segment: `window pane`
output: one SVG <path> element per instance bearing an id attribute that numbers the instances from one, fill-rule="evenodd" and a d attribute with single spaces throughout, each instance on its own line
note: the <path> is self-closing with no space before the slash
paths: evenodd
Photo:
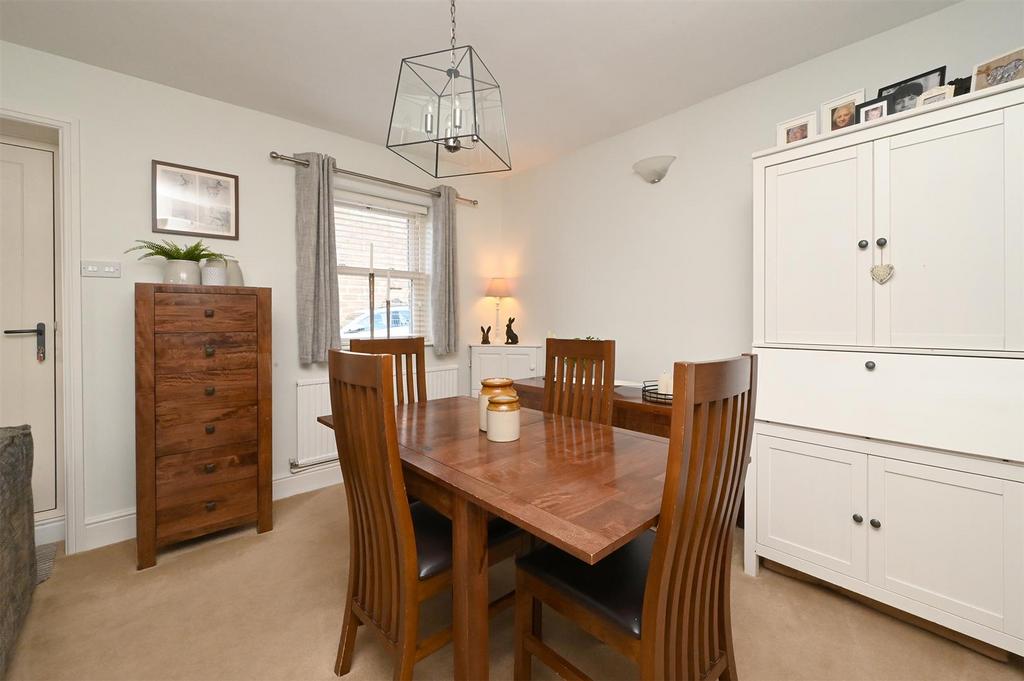
<path id="1" fill-rule="evenodd" d="M 428 316 L 422 312 L 426 305 L 426 294 L 417 292 L 421 288 L 413 278 L 393 277 L 391 283 L 391 336 L 429 335 Z M 341 335 L 343 339 L 370 337 L 368 289 L 368 276 L 363 274 L 340 274 L 339 279 L 340 302 L 342 326 Z M 385 325 L 387 283 L 386 275 L 375 276 L 375 296 L 374 337 L 386 337 L 387 332 Z"/>

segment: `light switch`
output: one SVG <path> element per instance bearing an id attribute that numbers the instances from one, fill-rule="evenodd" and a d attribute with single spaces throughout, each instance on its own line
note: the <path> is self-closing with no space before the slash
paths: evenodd
<path id="1" fill-rule="evenodd" d="M 88 277 L 111 278 L 121 278 L 121 263 L 116 261 L 87 261 L 83 260 L 81 263 L 81 277 Z"/>

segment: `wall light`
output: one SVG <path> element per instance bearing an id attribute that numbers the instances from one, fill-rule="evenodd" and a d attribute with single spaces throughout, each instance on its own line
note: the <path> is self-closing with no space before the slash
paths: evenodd
<path id="1" fill-rule="evenodd" d="M 676 160 L 677 156 L 667 155 L 655 156 L 643 159 L 635 163 L 632 167 L 634 171 L 649 183 L 654 184 L 658 183 L 664 179 L 668 172 L 670 166 Z"/>

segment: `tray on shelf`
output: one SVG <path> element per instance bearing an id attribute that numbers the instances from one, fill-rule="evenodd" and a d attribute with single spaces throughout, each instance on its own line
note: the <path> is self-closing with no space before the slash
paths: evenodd
<path id="1" fill-rule="evenodd" d="M 658 392 L 658 380 L 644 380 L 642 390 L 642 399 L 649 402 L 665 404 L 672 404 L 673 398 L 673 394 Z"/>

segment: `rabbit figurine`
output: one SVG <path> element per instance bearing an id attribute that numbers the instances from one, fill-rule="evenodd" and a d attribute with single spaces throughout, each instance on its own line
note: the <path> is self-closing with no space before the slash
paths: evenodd
<path id="1" fill-rule="evenodd" d="M 491 343 L 489 336 L 492 327 L 487 325 L 486 329 L 482 326 L 480 327 L 482 334 L 481 344 L 486 345 Z"/>
<path id="2" fill-rule="evenodd" d="M 519 338 L 512 328 L 512 324 L 516 321 L 516 317 L 509 317 L 508 320 L 505 331 L 506 335 L 505 345 L 517 345 L 519 342 Z"/>

